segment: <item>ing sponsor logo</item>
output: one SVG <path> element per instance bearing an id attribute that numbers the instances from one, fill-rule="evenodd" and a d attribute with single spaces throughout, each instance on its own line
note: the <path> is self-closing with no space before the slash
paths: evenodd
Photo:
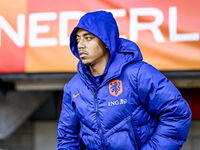
<path id="1" fill-rule="evenodd" d="M 127 100 L 125 99 L 119 99 L 121 100 L 117 100 L 108 102 L 108 105 L 109 107 L 112 106 L 122 105 L 127 103 Z"/>
<path id="2" fill-rule="evenodd" d="M 109 90 L 110 94 L 116 97 L 117 97 L 123 92 L 122 81 L 117 79 L 112 80 L 109 84 Z"/>

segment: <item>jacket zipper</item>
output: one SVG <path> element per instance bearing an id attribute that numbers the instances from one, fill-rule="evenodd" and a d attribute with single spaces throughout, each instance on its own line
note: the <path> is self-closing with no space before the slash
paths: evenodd
<path id="1" fill-rule="evenodd" d="M 103 148 L 104 150 L 105 148 L 105 146 L 103 140 L 102 130 L 100 122 L 99 113 L 98 105 L 97 96 L 97 91 L 95 91 L 94 94 L 94 96 L 96 108 L 97 122 L 99 130 L 100 137 Z"/>

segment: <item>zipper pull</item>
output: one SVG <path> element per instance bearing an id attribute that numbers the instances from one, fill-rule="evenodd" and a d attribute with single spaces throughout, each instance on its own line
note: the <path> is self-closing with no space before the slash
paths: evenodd
<path id="1" fill-rule="evenodd" d="M 96 99 L 96 91 L 94 94 L 94 99 Z"/>

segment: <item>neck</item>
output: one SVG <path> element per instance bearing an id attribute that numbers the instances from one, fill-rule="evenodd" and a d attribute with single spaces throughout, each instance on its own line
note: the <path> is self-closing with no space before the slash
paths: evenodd
<path id="1" fill-rule="evenodd" d="M 105 52 L 103 57 L 98 60 L 92 65 L 89 66 L 90 72 L 92 76 L 99 76 L 103 74 L 105 70 L 106 66 L 110 56 L 110 54 L 107 48 L 106 52 Z"/>
<path id="2" fill-rule="evenodd" d="M 90 72 L 92 76 L 99 76 L 103 74 L 105 70 L 109 57 L 109 52 L 108 54 L 105 58 L 104 56 L 104 60 L 103 58 L 101 61 L 90 66 L 89 65 Z"/>
<path id="3" fill-rule="evenodd" d="M 90 68 L 90 72 L 92 76 L 99 76 L 103 74 L 106 66 L 106 64 L 98 64 L 88 67 Z"/>

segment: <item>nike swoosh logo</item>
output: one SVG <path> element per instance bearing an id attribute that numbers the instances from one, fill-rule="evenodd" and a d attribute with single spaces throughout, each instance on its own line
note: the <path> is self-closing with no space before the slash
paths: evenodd
<path id="1" fill-rule="evenodd" d="M 73 98 L 75 98 L 80 95 L 81 91 L 80 93 L 76 94 L 77 95 L 73 94 Z"/>

